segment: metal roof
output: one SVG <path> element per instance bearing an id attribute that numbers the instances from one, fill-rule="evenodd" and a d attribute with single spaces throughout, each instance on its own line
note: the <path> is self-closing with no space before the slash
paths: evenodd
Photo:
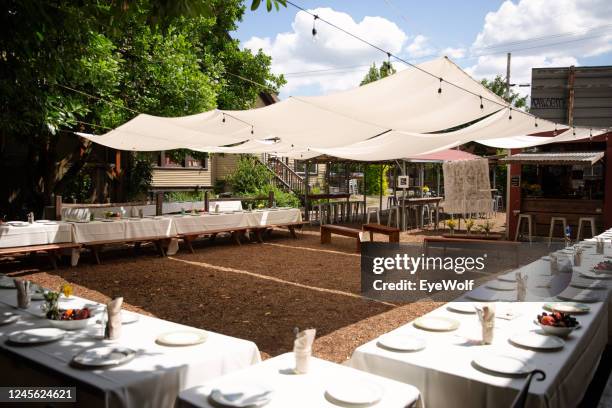
<path id="1" fill-rule="evenodd" d="M 602 151 L 598 152 L 553 152 L 531 153 L 520 153 L 501 159 L 499 162 L 511 164 L 515 163 L 526 164 L 555 165 L 572 165 L 576 164 L 583 165 L 592 165 L 604 157 L 605 152 Z"/>

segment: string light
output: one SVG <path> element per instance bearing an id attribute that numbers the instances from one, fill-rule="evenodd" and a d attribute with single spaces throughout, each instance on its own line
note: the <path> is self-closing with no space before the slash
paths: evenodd
<path id="1" fill-rule="evenodd" d="M 573 136 L 577 136 L 576 135 L 575 125 L 573 128 Z"/>
<path id="2" fill-rule="evenodd" d="M 442 92 L 442 85 L 443 79 L 441 76 L 439 79 L 439 83 L 438 94 L 441 94 Z"/>
<path id="3" fill-rule="evenodd" d="M 512 120 L 512 109 L 510 106 L 509 111 L 509 115 L 508 119 L 511 120 Z"/>
<path id="4" fill-rule="evenodd" d="M 225 123 L 226 122 L 225 113 L 223 113 L 222 122 Z"/>
<path id="5" fill-rule="evenodd" d="M 589 131 L 589 139 L 591 142 L 593 138 L 592 131 L 592 127 Z"/>
<path id="6" fill-rule="evenodd" d="M 314 15 L 313 18 L 313 24 L 312 33 L 313 41 L 316 41 L 317 30 L 316 27 L 316 20 L 319 18 L 318 15 Z"/>
<path id="7" fill-rule="evenodd" d="M 555 128 L 553 134 L 553 136 L 557 136 L 557 123 L 555 123 Z"/>
<path id="8" fill-rule="evenodd" d="M 253 136 L 254 133 L 254 129 L 252 125 L 251 128 L 251 132 L 250 132 Z"/>
<path id="9" fill-rule="evenodd" d="M 537 118 L 536 116 L 534 119 L 534 126 L 537 128 L 538 127 Z"/>
<path id="10" fill-rule="evenodd" d="M 480 96 L 480 108 L 481 110 L 484 109 L 483 100 L 482 96 L 480 94 L 479 98 Z"/>

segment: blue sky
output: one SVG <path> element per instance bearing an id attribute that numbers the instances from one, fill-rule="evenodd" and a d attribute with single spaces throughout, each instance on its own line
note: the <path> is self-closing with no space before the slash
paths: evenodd
<path id="1" fill-rule="evenodd" d="M 607 0 L 516 0 L 512 1 L 478 0 L 462 1 L 365 0 L 351 1 L 347 0 L 327 1 L 295 0 L 296 3 L 353 32 L 412 62 L 420 62 L 446 54 L 476 78 L 505 74 L 505 52 L 513 51 L 512 82 L 529 83 L 531 68 L 545 66 L 594 65 L 612 65 L 612 8 Z M 385 59 L 380 53 L 353 41 L 346 35 L 317 22 L 317 41 L 311 41 L 312 18 L 292 7 L 268 13 L 264 6 L 255 12 L 248 10 L 234 35 L 244 46 L 255 50 L 260 48 L 273 57 L 273 71 L 287 74 L 288 84 L 281 91 L 281 96 L 323 94 L 356 86 L 367 70 L 367 65 Z M 404 65 L 398 62 L 395 67 L 403 69 Z M 520 92 L 528 92 L 528 88 L 521 88 Z"/>

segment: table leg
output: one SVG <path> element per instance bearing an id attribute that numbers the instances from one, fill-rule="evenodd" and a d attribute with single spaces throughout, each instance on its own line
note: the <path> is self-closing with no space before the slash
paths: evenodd
<path id="1" fill-rule="evenodd" d="M 95 260 L 98 265 L 102 264 L 101 263 L 99 256 L 99 245 L 93 245 L 92 247 L 91 245 L 91 250 L 94 256 Z"/>
<path id="2" fill-rule="evenodd" d="M 184 235 L 183 240 L 188 249 L 192 254 L 195 253 L 194 249 L 192 245 L 192 240 L 196 237 L 192 236 L 185 236 Z"/>
<path id="3" fill-rule="evenodd" d="M 70 255 L 71 261 L 71 265 L 72 267 L 76 267 L 78 264 L 78 263 L 80 256 L 80 248 L 73 248 L 71 251 Z"/>
<path id="4" fill-rule="evenodd" d="M 57 270 L 58 268 L 57 264 L 56 251 L 48 251 L 47 254 L 51 264 L 54 270 Z"/>
<path id="5" fill-rule="evenodd" d="M 288 227 L 289 231 L 292 238 L 297 239 L 297 236 L 295 231 L 295 227 L 291 225 L 289 226 Z"/>

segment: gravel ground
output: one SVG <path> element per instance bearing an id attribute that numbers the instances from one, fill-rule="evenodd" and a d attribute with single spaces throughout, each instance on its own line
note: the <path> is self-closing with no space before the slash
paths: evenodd
<path id="1" fill-rule="evenodd" d="M 276 231 L 263 245 L 250 243 L 237 247 L 226 238 L 220 236 L 214 243 L 204 240 L 195 243 L 196 253 L 191 254 L 183 250 L 173 257 L 159 258 L 151 246 L 143 246 L 139 255 L 128 248 L 112 248 L 102 254 L 103 265 L 94 265 L 90 254 L 84 254 L 78 267 L 50 270 L 44 257 L 9 259 L 0 262 L 0 271 L 15 276 L 22 276 L 46 287 L 57 288 L 64 282 L 72 283 L 76 295 L 103 303 L 115 295 L 122 295 L 127 309 L 188 325 L 254 341 L 260 349 L 264 358 L 292 350 L 293 327 L 318 329 L 314 348 L 315 355 L 332 361 L 341 362 L 348 358 L 356 347 L 437 307 L 442 303 L 425 301 L 401 305 L 364 299 L 360 295 L 360 256 L 354 253 L 354 239 L 333 236 L 331 245 L 321 246 L 317 227 L 308 227 L 295 241 L 285 231 Z M 423 239 L 423 231 L 402 232 L 402 242 L 417 242 Z M 496 230 L 504 224 L 500 214 Z"/>

